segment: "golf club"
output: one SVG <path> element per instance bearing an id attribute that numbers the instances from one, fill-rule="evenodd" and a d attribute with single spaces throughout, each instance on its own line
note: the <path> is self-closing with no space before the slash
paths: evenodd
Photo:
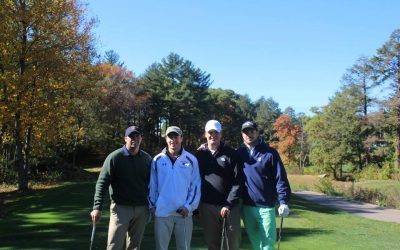
<path id="1" fill-rule="evenodd" d="M 223 218 L 222 228 L 221 243 L 220 248 L 221 250 L 225 249 L 223 247 L 224 241 L 226 241 L 226 249 L 229 250 L 229 246 L 227 234 L 226 227 L 227 227 L 226 224 L 226 216 L 227 218 L 226 214 Z"/>
<path id="2" fill-rule="evenodd" d="M 96 224 L 97 223 L 93 222 L 92 232 L 91 235 L 90 246 L 90 250 L 92 250 L 92 249 L 94 238 L 96 228 Z"/>
<path id="3" fill-rule="evenodd" d="M 283 222 L 283 217 L 284 219 L 283 215 L 281 215 L 280 222 L 280 226 L 278 238 L 278 250 L 280 250 L 280 245 L 282 234 L 281 236 L 282 232 Z"/>
<path id="4" fill-rule="evenodd" d="M 226 219 L 224 215 L 223 219 L 222 230 L 221 241 L 220 250 L 223 250 L 223 247 L 225 235 L 225 229 Z"/>

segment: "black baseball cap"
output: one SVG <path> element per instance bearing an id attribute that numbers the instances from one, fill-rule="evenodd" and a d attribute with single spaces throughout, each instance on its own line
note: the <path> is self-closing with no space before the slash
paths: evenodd
<path id="1" fill-rule="evenodd" d="M 241 131 L 245 130 L 246 129 L 251 129 L 258 130 L 257 124 L 253 121 L 247 121 L 243 123 L 241 127 Z"/>

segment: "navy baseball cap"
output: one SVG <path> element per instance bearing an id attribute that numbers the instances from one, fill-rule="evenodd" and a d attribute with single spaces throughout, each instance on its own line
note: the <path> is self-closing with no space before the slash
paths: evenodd
<path id="1" fill-rule="evenodd" d="M 132 126 L 128 127 L 125 131 L 125 136 L 129 136 L 132 133 L 141 134 L 141 131 L 139 127 L 135 126 Z"/>
<path id="2" fill-rule="evenodd" d="M 241 128 L 241 132 L 242 131 L 246 129 L 251 129 L 258 130 L 257 124 L 255 122 L 251 121 L 247 121 L 243 123 Z"/>

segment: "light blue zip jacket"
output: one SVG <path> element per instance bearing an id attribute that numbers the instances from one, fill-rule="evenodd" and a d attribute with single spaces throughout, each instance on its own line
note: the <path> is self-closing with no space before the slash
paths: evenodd
<path id="1" fill-rule="evenodd" d="M 198 207 L 201 193 L 201 182 L 197 158 L 183 149 L 181 154 L 172 165 L 171 159 L 168 156 L 164 148 L 163 151 L 152 159 L 150 182 L 149 186 L 150 192 L 149 194 L 150 208 L 155 208 L 155 216 L 159 217 L 178 216 L 182 216 L 175 211 L 184 205 L 188 210 L 190 215 Z"/>

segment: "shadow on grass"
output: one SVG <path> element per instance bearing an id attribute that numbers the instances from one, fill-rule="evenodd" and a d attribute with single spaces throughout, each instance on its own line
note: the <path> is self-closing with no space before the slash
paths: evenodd
<path id="1" fill-rule="evenodd" d="M 316 203 L 309 201 L 306 200 L 294 195 L 291 196 L 290 207 L 291 211 L 295 211 L 297 212 L 292 215 L 301 215 L 302 211 L 306 210 L 307 211 L 313 211 L 311 212 L 330 214 L 332 215 L 342 213 L 341 211 L 331 208 L 327 206 L 320 205 Z"/>
<path id="2" fill-rule="evenodd" d="M 66 184 L 49 190 L 37 191 L 26 197 L 17 198 L 15 201 L 8 203 L 10 211 L 5 218 L 0 221 L 0 248 L 11 249 L 80 249 L 89 247 L 91 228 L 92 227 L 89 214 L 91 210 L 94 190 L 94 183 L 87 183 L 82 183 Z M 106 232 L 106 226 L 103 221 L 99 226 L 97 230 Z M 104 246 L 104 242 L 100 245 Z"/>
<path id="3" fill-rule="evenodd" d="M 89 214 L 91 210 L 93 197 L 95 186 L 94 182 L 84 182 L 82 183 L 67 183 L 49 190 L 42 190 L 31 193 L 24 197 L 18 196 L 14 201 L 7 203 L 9 211 L 5 217 L 0 220 L 0 249 L 50 249 L 54 250 L 63 249 L 89 249 L 92 226 Z M 333 214 L 338 212 L 337 211 L 304 200 L 294 196 L 291 202 L 291 208 L 293 212 L 293 216 L 301 216 L 304 210 Z M 101 222 L 97 224 L 95 239 L 93 249 L 105 249 L 107 238 L 108 218 L 109 214 L 108 209 L 109 204 L 105 204 L 105 208 Z M 288 241 L 292 238 L 316 234 L 326 234 L 331 232 L 326 230 L 298 228 L 284 228 L 282 237 L 282 241 Z M 192 242 L 192 249 L 206 249 L 202 231 L 197 219 L 194 219 L 194 228 Z M 145 234 L 142 244 L 142 249 L 154 249 L 154 235 L 153 225 L 151 222 L 146 228 Z M 242 243 L 240 249 L 251 249 L 247 234 L 242 228 Z M 174 237 L 172 237 L 169 249 L 176 249 Z"/>

